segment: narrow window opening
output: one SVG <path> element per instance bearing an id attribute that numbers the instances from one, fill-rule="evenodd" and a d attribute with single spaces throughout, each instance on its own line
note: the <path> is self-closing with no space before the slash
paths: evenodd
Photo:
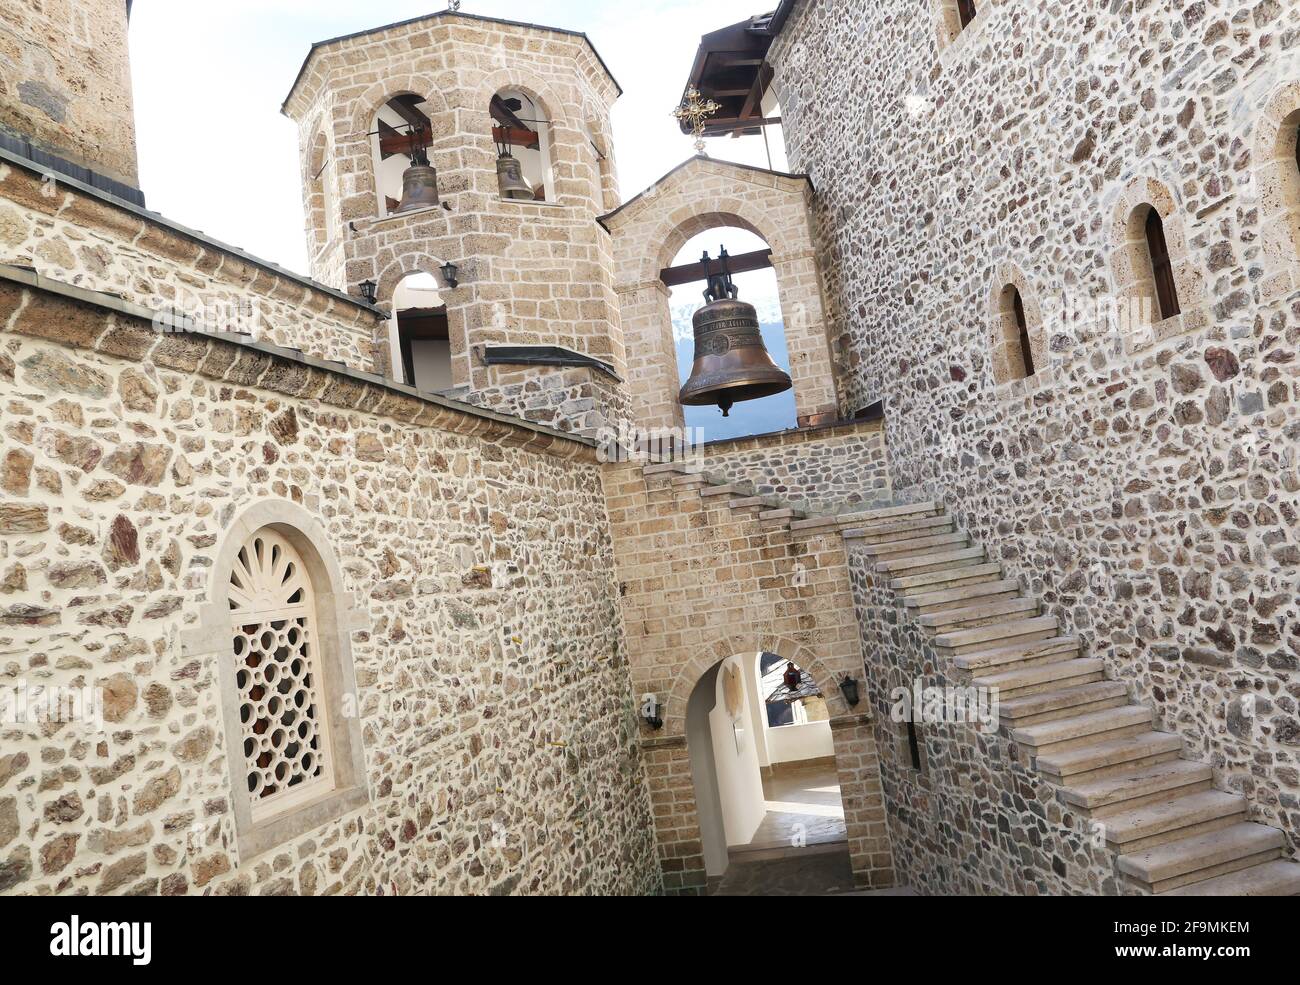
<path id="1" fill-rule="evenodd" d="M 1031 342 L 1022 297 L 1018 289 L 1012 287 L 1012 301 L 1014 317 L 1018 334 L 1024 377 L 1028 378 L 1035 374 Z"/>
<path id="2" fill-rule="evenodd" d="M 1180 309 L 1169 252 L 1167 246 L 1161 217 L 1154 207 L 1148 207 L 1145 225 L 1145 232 L 1156 290 L 1159 320 L 1164 320 L 1178 316 Z"/>
<path id="3" fill-rule="evenodd" d="M 910 720 L 906 722 L 908 750 L 912 769 L 920 771 L 922 766 L 919 739 L 915 724 Z"/>
<path id="4" fill-rule="evenodd" d="M 523 92 L 507 90 L 492 96 L 489 107 L 492 124 L 492 134 L 498 157 L 497 166 L 499 195 L 504 200 L 554 202 L 550 124 L 534 101 Z"/>
<path id="5" fill-rule="evenodd" d="M 974 0 L 957 0 L 957 7 L 961 28 L 965 28 L 975 19 L 977 12 Z"/>

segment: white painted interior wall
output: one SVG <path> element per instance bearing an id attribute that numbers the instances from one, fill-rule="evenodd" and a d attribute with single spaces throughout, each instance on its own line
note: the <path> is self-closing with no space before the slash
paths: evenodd
<path id="1" fill-rule="evenodd" d="M 729 846 L 744 845 L 751 841 L 766 812 L 766 806 L 756 746 L 756 736 L 751 726 L 751 699 L 749 689 L 744 686 L 744 666 L 750 655 L 729 657 L 721 663 L 715 687 L 715 705 L 709 716 L 715 768 L 727 842 Z M 723 692 L 728 671 L 733 669 L 742 676 L 740 691 L 743 705 L 734 718 L 727 710 Z"/>

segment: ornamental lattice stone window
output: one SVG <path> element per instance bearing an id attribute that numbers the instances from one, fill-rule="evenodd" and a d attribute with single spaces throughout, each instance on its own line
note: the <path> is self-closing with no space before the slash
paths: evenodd
<path id="1" fill-rule="evenodd" d="M 239 550 L 230 574 L 229 599 L 235 670 L 247 786 L 254 823 L 321 797 L 334 789 L 334 770 L 331 757 L 326 707 L 321 700 L 320 666 L 316 637 L 318 619 L 308 570 L 293 545 L 269 527 L 254 533 Z"/>

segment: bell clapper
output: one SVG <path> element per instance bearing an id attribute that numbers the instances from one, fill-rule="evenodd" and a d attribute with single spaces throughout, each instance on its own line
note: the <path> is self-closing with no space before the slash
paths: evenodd
<path id="1" fill-rule="evenodd" d="M 722 412 L 722 416 L 725 418 L 729 417 L 729 413 L 734 403 L 731 399 L 723 397 L 719 402 L 718 405 Z"/>

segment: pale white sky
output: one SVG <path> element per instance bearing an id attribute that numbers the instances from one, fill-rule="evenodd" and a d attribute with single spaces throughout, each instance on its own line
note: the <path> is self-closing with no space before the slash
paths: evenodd
<path id="1" fill-rule="evenodd" d="M 438 0 L 225 0 L 137 0 L 132 17 L 131 42 L 142 185 L 152 210 L 291 269 L 307 273 L 296 129 L 279 111 L 311 42 L 442 10 Z M 775 6 L 771 0 L 520 0 L 464 0 L 463 11 L 587 32 L 625 91 L 614 110 L 616 148 L 624 197 L 631 197 L 691 154 L 692 146 L 671 118 L 701 35 Z M 711 156 L 767 166 L 762 137 L 709 140 Z"/>

